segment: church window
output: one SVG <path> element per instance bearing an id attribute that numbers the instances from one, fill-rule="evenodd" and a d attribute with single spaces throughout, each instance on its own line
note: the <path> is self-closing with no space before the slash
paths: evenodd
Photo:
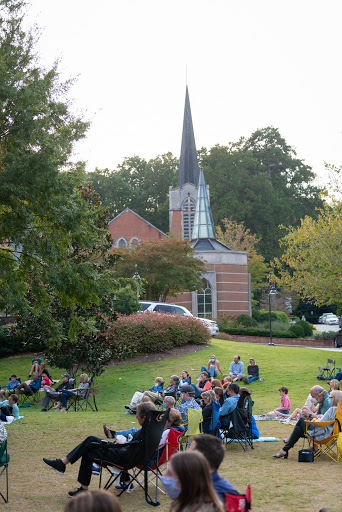
<path id="1" fill-rule="evenodd" d="M 135 248 L 140 242 L 138 238 L 134 237 L 130 240 L 130 245 L 131 249 Z"/>
<path id="2" fill-rule="evenodd" d="M 127 247 L 127 240 L 126 242 L 125 238 L 120 238 L 117 242 L 117 247 Z"/>
<path id="3" fill-rule="evenodd" d="M 210 284 L 208 280 L 202 278 L 202 282 L 203 286 L 202 289 L 198 290 L 197 295 L 198 313 L 198 317 L 208 318 L 212 316 L 212 292 Z"/>
<path id="4" fill-rule="evenodd" d="M 189 196 L 183 201 L 182 210 L 183 238 L 187 240 L 191 240 L 191 234 L 193 226 L 196 206 L 195 200 Z"/>

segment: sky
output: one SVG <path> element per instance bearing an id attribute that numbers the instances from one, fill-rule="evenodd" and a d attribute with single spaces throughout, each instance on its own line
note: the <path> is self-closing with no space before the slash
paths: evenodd
<path id="1" fill-rule="evenodd" d="M 342 1 L 292 0 L 96 0 L 31 0 L 26 23 L 36 22 L 42 31 L 38 46 L 41 65 L 48 67 L 58 58 L 62 79 L 73 77 L 78 79 L 72 88 L 73 107 L 92 123 L 87 138 L 76 146 L 75 158 L 85 160 L 88 172 L 97 168 L 114 170 L 124 157 L 136 155 L 149 159 L 169 151 L 179 157 L 186 82 L 188 85 L 197 149 L 237 141 L 242 136 L 247 137 L 256 129 L 272 125 L 278 128 L 287 143 L 296 149 L 298 157 L 312 166 L 320 181 L 324 181 L 324 162 L 342 166 L 341 33 Z"/>

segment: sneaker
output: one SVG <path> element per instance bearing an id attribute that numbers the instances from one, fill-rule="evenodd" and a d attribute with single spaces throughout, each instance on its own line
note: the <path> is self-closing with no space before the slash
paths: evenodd
<path id="1" fill-rule="evenodd" d="M 65 465 L 62 461 L 61 459 L 49 460 L 45 458 L 43 458 L 43 463 L 49 467 L 50 467 L 60 474 L 64 474 L 65 472 Z"/>
<path id="2" fill-rule="evenodd" d="M 127 490 L 125 491 L 129 493 L 132 492 L 134 490 L 134 486 L 133 483 L 130 483 L 128 486 L 128 488 L 125 484 L 124 486 L 122 485 L 116 485 L 115 488 L 119 490 L 124 490 L 122 489 Z"/>
<path id="3" fill-rule="evenodd" d="M 81 492 L 85 492 L 88 490 L 83 488 L 84 487 L 80 487 L 75 491 L 69 491 L 68 493 L 68 497 L 71 498 L 75 496 Z"/>
<path id="4" fill-rule="evenodd" d="M 47 412 L 47 410 L 48 409 L 44 408 L 39 412 Z"/>
<path id="5" fill-rule="evenodd" d="M 125 413 L 124 414 L 128 415 L 126 414 L 131 415 L 135 414 L 135 411 L 131 410 L 129 410 Z"/>
<path id="6" fill-rule="evenodd" d="M 99 465 L 93 463 L 92 468 L 92 474 L 96 475 L 100 475 L 100 470 L 101 470 L 100 466 L 97 466 Z"/>
<path id="7" fill-rule="evenodd" d="M 127 409 L 132 410 L 132 408 L 133 408 L 131 404 L 130 404 L 123 406 Z"/>

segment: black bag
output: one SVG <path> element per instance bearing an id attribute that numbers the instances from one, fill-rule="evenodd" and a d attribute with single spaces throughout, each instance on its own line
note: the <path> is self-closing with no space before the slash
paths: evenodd
<path id="1" fill-rule="evenodd" d="M 314 462 L 314 451 L 309 449 L 303 449 L 298 451 L 298 461 L 301 462 Z"/>
<path id="2" fill-rule="evenodd" d="M 1 412 L 6 416 L 12 416 L 13 412 L 13 406 L 7 405 L 0 407 Z"/>

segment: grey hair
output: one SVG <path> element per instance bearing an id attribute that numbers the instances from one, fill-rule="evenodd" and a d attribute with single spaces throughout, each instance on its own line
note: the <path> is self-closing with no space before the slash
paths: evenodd
<path id="1" fill-rule="evenodd" d="M 166 396 L 164 399 L 164 401 L 168 403 L 171 407 L 172 406 L 175 404 L 175 398 L 172 396 Z"/>
<path id="2" fill-rule="evenodd" d="M 171 378 L 172 379 L 177 383 L 179 382 L 179 377 L 176 375 L 172 375 Z"/>
<path id="3" fill-rule="evenodd" d="M 314 390 L 314 394 L 317 396 L 323 396 L 328 393 L 327 392 L 324 388 L 323 388 L 319 386 L 315 389 Z"/>

